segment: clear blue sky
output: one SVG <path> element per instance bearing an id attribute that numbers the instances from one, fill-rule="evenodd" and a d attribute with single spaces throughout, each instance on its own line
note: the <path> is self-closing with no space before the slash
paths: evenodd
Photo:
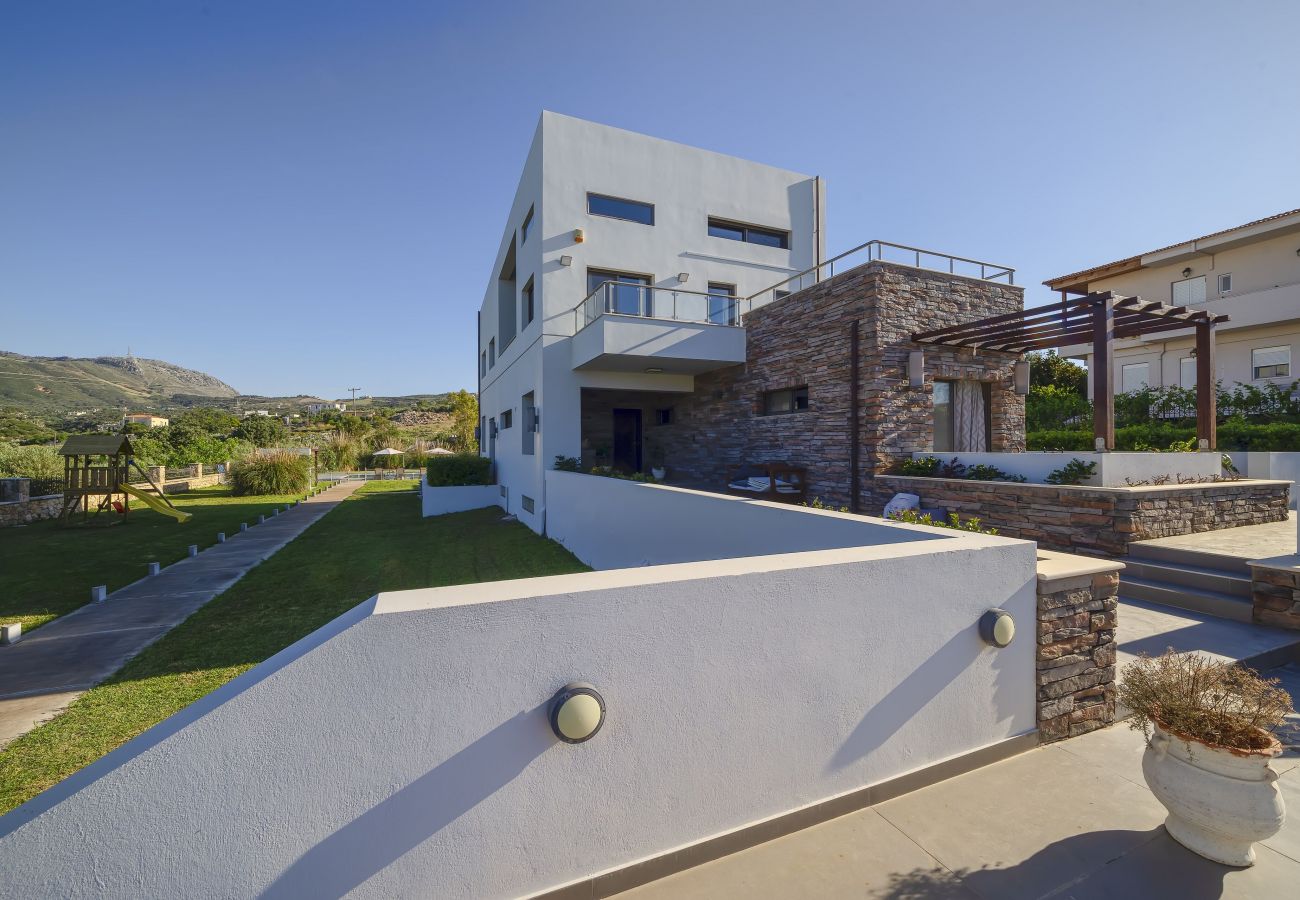
<path id="1" fill-rule="evenodd" d="M 1300 5 L 1292 2 L 950 3 L 563 2 L 144 2 L 10 2 L 0 7 L 0 349 L 44 355 L 138 354 L 206 370 L 248 393 L 341 395 L 353 384 L 372 394 L 431 392 L 475 385 L 474 318 L 538 113 L 545 108 L 826 177 L 831 251 L 877 237 L 1015 265 L 1032 301 L 1050 297 L 1041 280 L 1300 205 Z"/>

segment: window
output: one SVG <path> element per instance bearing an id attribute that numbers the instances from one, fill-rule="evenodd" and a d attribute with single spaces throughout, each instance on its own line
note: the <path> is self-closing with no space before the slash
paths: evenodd
<path id="1" fill-rule="evenodd" d="M 526 242 L 531 225 L 533 220 L 534 208 L 531 206 L 523 221 L 520 228 L 520 245 Z"/>
<path id="2" fill-rule="evenodd" d="M 736 296 L 736 286 L 733 284 L 710 282 L 708 286 L 708 321 L 714 324 L 733 325 L 738 324 L 738 300 Z"/>
<path id="3" fill-rule="evenodd" d="M 1121 391 L 1125 393 L 1140 390 L 1149 385 L 1149 363 L 1143 362 L 1123 365 L 1121 369 Z"/>
<path id="4" fill-rule="evenodd" d="M 530 277 L 523 289 L 523 303 L 524 325 L 526 326 L 532 322 L 535 314 L 534 299 L 534 279 Z"/>
<path id="5" fill-rule="evenodd" d="M 488 364 L 489 368 L 495 365 L 496 357 L 496 344 L 495 337 L 489 341 L 488 354 Z"/>
<path id="6" fill-rule="evenodd" d="M 1259 379 L 1290 376 L 1291 347 L 1287 346 L 1272 347 L 1253 349 L 1251 352 L 1252 378 Z"/>
<path id="7" fill-rule="evenodd" d="M 1181 387 L 1189 389 L 1197 387 L 1196 360 L 1194 357 L 1184 357 L 1180 359 L 1180 383 Z"/>
<path id="8" fill-rule="evenodd" d="M 763 407 L 763 415 L 776 415 L 793 413 L 809 409 L 808 390 L 806 386 L 798 387 L 769 391 L 764 394 Z"/>
<path id="9" fill-rule="evenodd" d="M 480 368 L 480 377 L 485 376 L 487 372 L 487 355 L 486 351 L 481 351 Z"/>
<path id="10" fill-rule="evenodd" d="M 589 295 L 605 282 L 614 282 L 599 301 L 605 305 L 603 311 L 631 315 L 649 315 L 651 277 L 603 270 L 587 269 L 587 286 Z"/>
<path id="11" fill-rule="evenodd" d="M 708 221 L 708 234 L 716 237 L 784 249 L 789 248 L 789 232 L 775 229 L 747 225 L 710 217 Z"/>
<path id="12" fill-rule="evenodd" d="M 659 425 L 667 425 L 672 423 L 672 414 L 673 410 L 670 406 L 669 408 L 661 408 L 656 411 L 656 423 Z"/>
<path id="13" fill-rule="evenodd" d="M 946 381 L 935 380 L 933 384 L 933 450 L 937 452 L 985 452 L 992 446 L 991 411 L 991 385 L 974 380 Z"/>
<path id="14" fill-rule="evenodd" d="M 535 513 L 535 503 L 533 498 L 527 495 L 521 495 L 521 501 L 522 507 L 525 512 L 531 513 Z"/>
<path id="15" fill-rule="evenodd" d="M 934 433 L 932 449 L 936 451 L 951 452 L 955 449 L 955 433 L 951 382 L 935 380 L 933 385 Z"/>
<path id="16" fill-rule="evenodd" d="M 1232 273 L 1225 273 L 1218 276 L 1218 291 L 1220 295 L 1232 292 Z"/>
<path id="17" fill-rule="evenodd" d="M 512 427 L 513 421 L 513 410 L 506 410 L 501 412 L 499 417 L 501 431 Z"/>
<path id="18" fill-rule="evenodd" d="M 1172 282 L 1171 291 L 1173 305 L 1179 306 L 1206 302 L 1206 276 L 1200 276 Z"/>
<path id="19" fill-rule="evenodd" d="M 588 210 L 590 214 L 630 221 L 654 226 L 654 208 L 653 204 L 629 200 L 598 194 L 588 193 Z"/>
<path id="20" fill-rule="evenodd" d="M 525 455 L 535 455 L 535 437 L 538 425 L 533 391 L 522 396 L 521 403 L 522 420 L 521 437 L 521 452 Z"/>

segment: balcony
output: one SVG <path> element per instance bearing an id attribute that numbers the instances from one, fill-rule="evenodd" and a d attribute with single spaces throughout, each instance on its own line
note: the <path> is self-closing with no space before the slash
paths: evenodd
<path id="1" fill-rule="evenodd" d="M 572 343 L 573 369 L 626 372 L 658 372 L 694 375 L 745 362 L 745 335 L 742 316 L 750 308 L 745 298 L 611 281 L 602 283 L 575 308 L 575 335 Z"/>

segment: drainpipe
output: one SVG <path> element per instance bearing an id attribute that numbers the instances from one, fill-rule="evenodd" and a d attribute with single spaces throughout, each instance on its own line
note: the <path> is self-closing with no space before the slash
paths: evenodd
<path id="1" fill-rule="evenodd" d="M 859 320 L 853 320 L 849 336 L 850 370 L 850 413 L 849 417 L 850 439 L 850 511 L 854 513 L 860 512 L 860 478 L 859 455 L 860 434 L 859 423 Z"/>

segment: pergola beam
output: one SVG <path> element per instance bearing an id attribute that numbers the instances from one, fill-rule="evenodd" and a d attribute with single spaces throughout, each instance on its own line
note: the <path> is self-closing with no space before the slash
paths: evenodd
<path id="1" fill-rule="evenodd" d="M 1113 450 L 1115 445 L 1114 398 L 1113 370 L 1114 324 L 1114 299 L 1108 296 L 1094 307 L 1093 324 L 1093 354 L 1091 368 L 1093 391 L 1094 423 L 1094 445 L 1096 450 Z"/>

